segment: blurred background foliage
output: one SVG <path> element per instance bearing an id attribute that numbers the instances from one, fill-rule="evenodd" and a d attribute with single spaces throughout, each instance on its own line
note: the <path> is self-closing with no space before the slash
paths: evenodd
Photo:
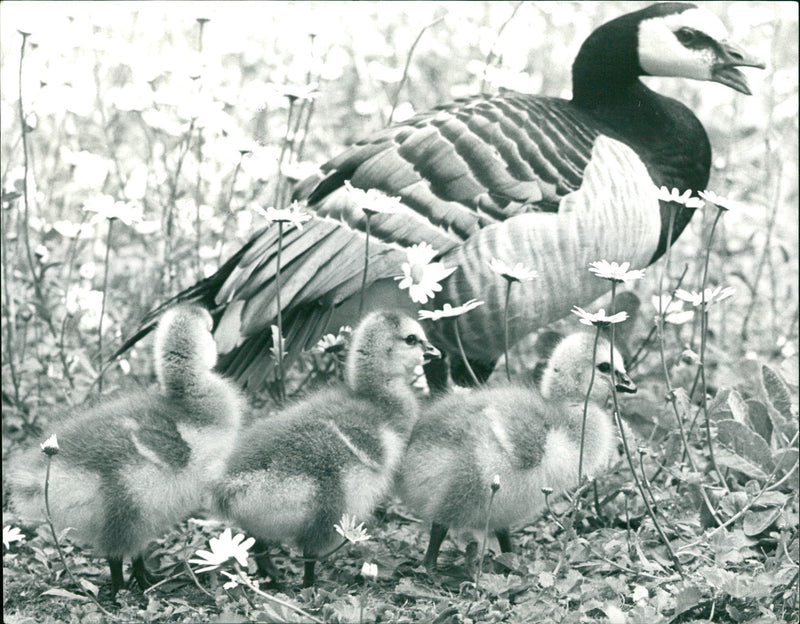
<path id="1" fill-rule="evenodd" d="M 461 96 L 505 89 L 569 98 L 571 62 L 584 38 L 603 21 L 650 3 L 628 2 L 473 2 L 59 3 L 5 2 L 0 5 L 2 162 L 3 379 L 4 431 L 16 439 L 42 406 L 79 402 L 92 391 L 103 361 L 149 309 L 213 271 L 265 222 L 251 207 L 272 205 L 291 101 L 308 85 L 317 84 L 309 123 L 292 129 L 293 146 L 283 163 L 283 174 L 292 181 L 363 136 L 385 126 L 395 103 L 395 121 Z M 741 96 L 720 85 L 679 79 L 646 78 L 648 85 L 689 105 L 707 128 L 715 153 L 710 189 L 743 203 L 743 210 L 727 214 L 714 240 L 710 284 L 736 287 L 735 304 L 722 306 L 711 320 L 713 357 L 723 378 L 740 358 L 756 355 L 777 364 L 792 383 L 797 378 L 798 184 L 798 19 L 796 3 L 760 2 L 706 3 L 727 24 L 733 40 L 768 62 L 767 71 L 746 70 L 754 96 Z M 699 213 L 674 250 L 671 286 L 689 264 L 683 287 L 698 288 L 702 266 L 698 259 L 714 213 Z M 107 373 L 107 387 L 149 382 L 148 347 L 135 349 Z M 655 313 L 649 303 L 659 272 L 654 270 L 637 288 L 648 324 Z M 21 113 L 27 128 L 27 208 L 22 193 L 25 174 Z M 689 341 L 696 331 L 678 327 L 676 343 Z M 102 215 L 118 214 L 112 229 Z M 97 342 L 101 307 L 103 343 Z M 412 43 L 428 25 L 410 57 Z M 407 80 L 400 85 L 408 61 Z"/>

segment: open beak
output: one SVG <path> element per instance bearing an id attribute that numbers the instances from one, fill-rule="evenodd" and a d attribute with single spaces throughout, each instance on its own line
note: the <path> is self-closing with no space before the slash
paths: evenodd
<path id="1" fill-rule="evenodd" d="M 625 393 L 630 393 L 632 394 L 637 392 L 637 386 L 627 374 L 623 372 L 617 371 L 615 374 L 615 378 L 616 382 L 615 387 L 618 392 Z"/>
<path id="2" fill-rule="evenodd" d="M 721 42 L 716 59 L 712 67 L 712 75 L 711 80 L 725 85 L 744 94 L 752 95 L 743 73 L 735 68 L 743 66 L 764 69 L 766 66 L 764 62 L 735 45 L 729 42 Z"/>
<path id="3" fill-rule="evenodd" d="M 423 345 L 423 357 L 425 362 L 429 362 L 433 359 L 439 359 L 441 356 L 441 352 L 434 346 L 430 343 L 424 340 Z"/>

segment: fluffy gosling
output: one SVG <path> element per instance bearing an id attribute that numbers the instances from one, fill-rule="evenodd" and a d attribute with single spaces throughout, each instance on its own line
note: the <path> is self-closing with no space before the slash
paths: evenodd
<path id="1" fill-rule="evenodd" d="M 257 538 L 261 547 L 269 540 L 294 539 L 302 550 L 305 561 L 304 586 L 313 586 L 315 558 L 333 547 L 338 541 L 334 526 L 345 513 L 360 519 L 367 515 L 388 491 L 418 412 L 417 398 L 410 384 L 414 369 L 430 357 L 438 357 L 439 353 L 426 339 L 424 332 L 416 321 L 393 312 L 375 312 L 366 317 L 354 331 L 346 362 L 346 384 L 321 390 L 282 411 L 243 430 L 228 464 L 227 472 L 214 492 L 219 511 Z M 257 557 L 260 572 L 275 577 L 275 572 L 266 554 Z"/>
<path id="2" fill-rule="evenodd" d="M 431 525 L 430 542 L 423 562 L 430 573 L 434 573 L 441 544 L 450 527 L 484 528 L 494 475 L 499 475 L 500 485 L 492 503 L 490 522 L 504 553 L 512 550 L 508 527 L 529 521 L 539 513 L 544 504 L 543 486 L 559 491 L 577 484 L 583 405 L 590 378 L 594 336 L 574 333 L 555 347 L 542 376 L 541 393 L 529 388 L 509 386 L 453 393 L 435 402 L 421 417 L 414 428 L 399 473 L 399 484 L 402 497 L 408 506 Z M 584 473 L 595 474 L 606 466 L 613 448 L 614 428 L 610 416 L 601 406 L 609 390 L 607 379 L 601 374 L 610 372 L 609 343 L 601 337 L 598 347 L 596 364 L 597 372 L 588 407 L 583 461 Z M 614 382 L 620 392 L 636 392 L 636 387 L 625 372 L 622 357 L 614 350 Z"/>
<path id="3" fill-rule="evenodd" d="M 70 536 L 82 544 L 89 545 L 109 560 L 113 595 L 124 586 L 122 558 L 132 557 L 132 576 L 143 590 L 154 581 L 144 565 L 143 554 L 149 542 L 166 532 L 174 524 L 203 505 L 213 482 L 223 473 L 226 457 L 233 446 L 244 402 L 235 386 L 212 371 L 216 358 L 216 346 L 211 333 L 212 320 L 207 310 L 194 306 L 178 306 L 167 311 L 160 321 L 155 335 L 154 356 L 158 389 L 132 392 L 104 400 L 82 412 L 78 407 L 69 419 L 56 428 L 59 451 L 52 458 L 49 485 L 50 512 L 57 532 L 71 526 Z M 46 458 L 37 446 L 11 461 L 10 480 L 12 506 L 24 517 L 36 519 L 45 517 L 44 492 Z"/>

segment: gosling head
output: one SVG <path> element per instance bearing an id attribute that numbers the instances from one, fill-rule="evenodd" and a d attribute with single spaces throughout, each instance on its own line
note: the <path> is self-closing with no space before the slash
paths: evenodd
<path id="1" fill-rule="evenodd" d="M 440 352 L 427 341 L 425 334 L 419 323 L 403 314 L 385 311 L 378 311 L 370 314 L 362 320 L 353 333 L 346 363 L 346 383 L 354 391 L 374 391 L 380 387 L 397 380 L 407 383 L 412 379 L 415 368 L 432 358 L 440 358 Z"/>
<path id="2" fill-rule="evenodd" d="M 582 398 L 586 395 L 592 373 L 592 363 L 595 336 L 588 333 L 575 333 L 563 339 L 553 350 L 542 374 L 541 391 L 543 396 L 553 399 Z M 614 369 L 612 374 L 609 342 L 602 335 L 598 340 L 596 357 L 594 362 L 595 378 L 591 393 L 591 399 L 598 402 L 604 401 L 610 391 L 610 383 L 614 382 L 617 392 L 636 393 L 637 387 L 626 373 L 622 356 L 615 346 L 614 353 Z"/>
<path id="3" fill-rule="evenodd" d="M 154 348 L 154 359 L 156 373 L 159 383 L 163 386 L 177 374 L 190 371 L 210 370 L 215 366 L 217 359 L 216 344 L 211 333 L 213 323 L 209 312 L 203 308 L 195 305 L 181 305 L 168 309 L 160 319 L 155 335 Z"/>

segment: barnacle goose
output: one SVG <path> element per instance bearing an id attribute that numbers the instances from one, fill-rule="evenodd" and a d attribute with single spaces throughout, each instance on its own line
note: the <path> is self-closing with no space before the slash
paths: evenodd
<path id="1" fill-rule="evenodd" d="M 434 246 L 445 265 L 459 267 L 444 283 L 435 303 L 457 305 L 475 297 L 487 303 L 460 320 L 464 348 L 479 376 L 487 377 L 503 349 L 504 284 L 487 266 L 492 256 L 537 269 L 540 278 L 512 290 L 509 313 L 510 342 L 566 314 L 572 305 L 585 305 L 604 293 L 609 283 L 595 279 L 585 270 L 589 261 L 614 258 L 640 268 L 658 259 L 686 226 L 693 212 L 677 205 L 672 240 L 667 242 L 669 205 L 656 198 L 655 186 L 697 191 L 707 187 L 711 158 L 710 142 L 698 118 L 682 103 L 652 91 L 638 79 L 646 75 L 683 77 L 718 82 L 746 95 L 751 92 L 738 66 L 765 67 L 761 62 L 727 40 L 726 28 L 714 14 L 691 3 L 660 3 L 621 16 L 599 27 L 585 40 L 572 66 L 572 100 L 510 92 L 456 101 L 374 133 L 322 166 L 323 177 L 313 177 L 298 186 L 298 195 L 319 218 L 283 237 L 281 298 L 288 353 L 292 355 L 312 345 L 325 331 L 356 321 L 364 251 L 365 217 L 343 186 L 348 179 L 356 188 L 375 189 L 402 198 L 403 213 L 372 216 L 367 307 L 406 308 L 413 306 L 394 280 L 410 246 L 424 241 Z M 277 314 L 276 279 L 277 227 L 263 228 L 216 272 L 151 313 L 118 352 L 124 351 L 151 328 L 162 308 L 180 300 L 199 300 L 214 311 L 221 369 L 246 386 L 258 388 L 272 375 L 270 327 Z M 425 327 L 433 343 L 453 353 L 452 323 L 432 323 Z M 443 370 L 428 379 L 441 386 Z"/>
<path id="2" fill-rule="evenodd" d="M 590 333 L 576 333 L 565 338 L 555 347 L 544 369 L 540 392 L 521 386 L 505 386 L 451 392 L 424 409 L 412 432 L 406 454 L 400 468 L 398 482 L 402 499 L 416 514 L 431 524 L 430 541 L 423 563 L 430 572 L 434 571 L 441 544 L 449 528 L 466 527 L 481 529 L 486 525 L 493 477 L 499 477 L 500 486 L 492 503 L 489 525 L 495 532 L 504 553 L 512 550 L 508 528 L 534 519 L 544 506 L 543 486 L 560 491 L 577 485 L 584 398 L 588 390 L 592 371 L 594 336 Z M 607 464 L 613 448 L 614 428 L 610 414 L 602 406 L 612 381 L 620 392 L 635 393 L 636 387 L 626 372 L 619 352 L 615 348 L 613 376 L 611 375 L 610 344 L 605 338 L 599 338 L 595 366 L 598 372 L 591 391 L 587 414 L 583 460 L 584 474 L 597 475 Z"/>
<path id="3" fill-rule="evenodd" d="M 334 526 L 345 514 L 361 518 L 370 512 L 391 487 L 411 430 L 418 416 L 417 395 L 411 385 L 414 369 L 430 357 L 438 357 L 439 353 L 427 340 L 419 323 L 399 313 L 379 311 L 370 314 L 355 328 L 346 361 L 346 384 L 323 389 L 290 406 L 281 412 L 259 420 L 242 432 L 228 462 L 226 473 L 215 488 L 214 498 L 217 510 L 257 538 L 263 548 L 269 540 L 291 539 L 297 542 L 306 558 L 304 586 L 313 585 L 315 558 L 336 545 L 337 537 Z M 257 560 L 260 572 L 276 576 L 267 554 L 260 554 Z"/>
<path id="4" fill-rule="evenodd" d="M 150 541 L 167 532 L 172 525 L 206 504 L 212 483 L 223 473 L 227 454 L 232 450 L 244 402 L 236 385 L 212 371 L 218 353 L 211 333 L 212 321 L 207 311 L 191 304 L 170 308 L 159 321 L 155 336 L 154 356 L 159 388 L 123 394 L 77 412 L 56 429 L 59 450 L 52 458 L 49 482 L 49 499 L 53 524 L 59 532 L 71 526 L 70 536 L 80 543 L 90 545 L 109 560 L 113 595 L 123 587 L 123 558 L 132 557 L 132 575 L 143 590 L 154 580 L 144 565 L 143 553 Z M 47 459 L 37 446 L 10 460 L 11 505 L 22 516 L 33 520 L 45 518 L 44 489 Z"/>

